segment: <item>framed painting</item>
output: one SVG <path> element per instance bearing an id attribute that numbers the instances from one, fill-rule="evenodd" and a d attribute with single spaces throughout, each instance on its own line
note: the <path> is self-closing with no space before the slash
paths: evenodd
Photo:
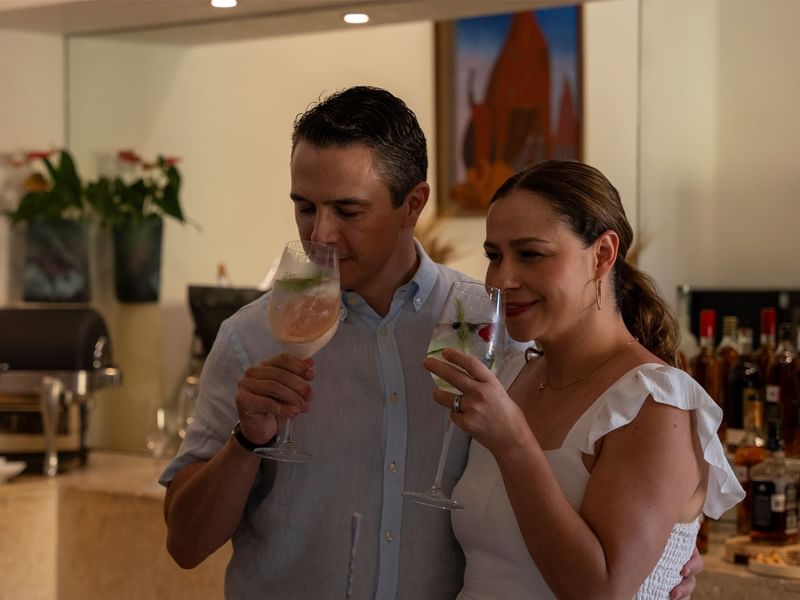
<path id="1" fill-rule="evenodd" d="M 515 13 L 468 18 L 436 24 L 437 72 L 437 122 L 438 206 L 441 215 L 464 216 L 484 214 L 493 193 L 508 176 L 532 164 L 549 158 L 580 159 L 582 137 L 581 34 L 580 6 L 565 6 Z"/>

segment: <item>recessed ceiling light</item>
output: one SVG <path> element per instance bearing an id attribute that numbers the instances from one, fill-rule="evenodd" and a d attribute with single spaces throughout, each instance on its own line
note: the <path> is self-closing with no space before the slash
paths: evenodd
<path id="1" fill-rule="evenodd" d="M 369 16 L 364 13 L 346 13 L 343 18 L 344 22 L 351 24 L 366 24 L 369 20 Z"/>
<path id="2" fill-rule="evenodd" d="M 211 0 L 211 5 L 216 8 L 233 8 L 237 6 L 237 0 Z"/>

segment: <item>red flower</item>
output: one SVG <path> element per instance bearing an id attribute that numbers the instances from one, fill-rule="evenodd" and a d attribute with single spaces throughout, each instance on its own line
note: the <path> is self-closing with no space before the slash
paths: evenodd
<path id="1" fill-rule="evenodd" d="M 55 151 L 41 151 L 27 152 L 24 159 L 28 162 L 39 159 L 46 159 L 50 157 Z"/>
<path id="2" fill-rule="evenodd" d="M 142 160 L 140 156 L 136 152 L 132 150 L 124 150 L 118 152 L 118 158 L 124 162 L 135 163 L 140 163 Z"/>
<path id="3" fill-rule="evenodd" d="M 168 167 L 175 166 L 180 160 L 180 158 L 176 157 L 163 157 L 162 159 L 164 164 Z"/>
<path id="4" fill-rule="evenodd" d="M 486 343 L 490 342 L 492 336 L 494 331 L 494 324 L 491 323 L 484 326 L 478 330 L 478 334 Z"/>

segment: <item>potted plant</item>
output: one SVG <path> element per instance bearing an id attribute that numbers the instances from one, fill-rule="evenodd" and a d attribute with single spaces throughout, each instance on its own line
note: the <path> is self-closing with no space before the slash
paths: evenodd
<path id="1" fill-rule="evenodd" d="M 11 165 L 31 170 L 23 184 L 23 195 L 16 210 L 7 212 L 12 224 L 26 226 L 25 260 L 23 287 L 23 300 L 35 302 L 87 302 L 90 298 L 89 253 L 89 227 L 82 183 L 71 154 L 66 149 L 38 152 L 29 152 L 19 159 L 10 159 Z"/>
<path id="2" fill-rule="evenodd" d="M 124 150 L 117 153 L 117 160 L 121 173 L 113 178 L 101 177 L 87 185 L 86 194 L 88 202 L 103 225 L 110 227 L 113 241 L 115 272 L 115 289 L 118 300 L 125 302 L 152 302 L 158 300 L 160 289 L 160 275 L 164 217 L 171 217 L 181 222 L 186 222 L 179 201 L 181 177 L 177 167 L 178 158 L 159 156 L 152 162 L 147 162 L 132 150 Z"/>

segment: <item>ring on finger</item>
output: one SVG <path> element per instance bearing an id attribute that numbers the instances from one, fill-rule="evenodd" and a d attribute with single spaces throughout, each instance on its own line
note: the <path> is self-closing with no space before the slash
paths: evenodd
<path id="1" fill-rule="evenodd" d="M 463 394 L 457 394 L 454 398 L 453 402 L 453 406 L 452 411 L 459 414 L 463 414 L 463 410 L 461 405 L 461 401 L 463 397 Z"/>

